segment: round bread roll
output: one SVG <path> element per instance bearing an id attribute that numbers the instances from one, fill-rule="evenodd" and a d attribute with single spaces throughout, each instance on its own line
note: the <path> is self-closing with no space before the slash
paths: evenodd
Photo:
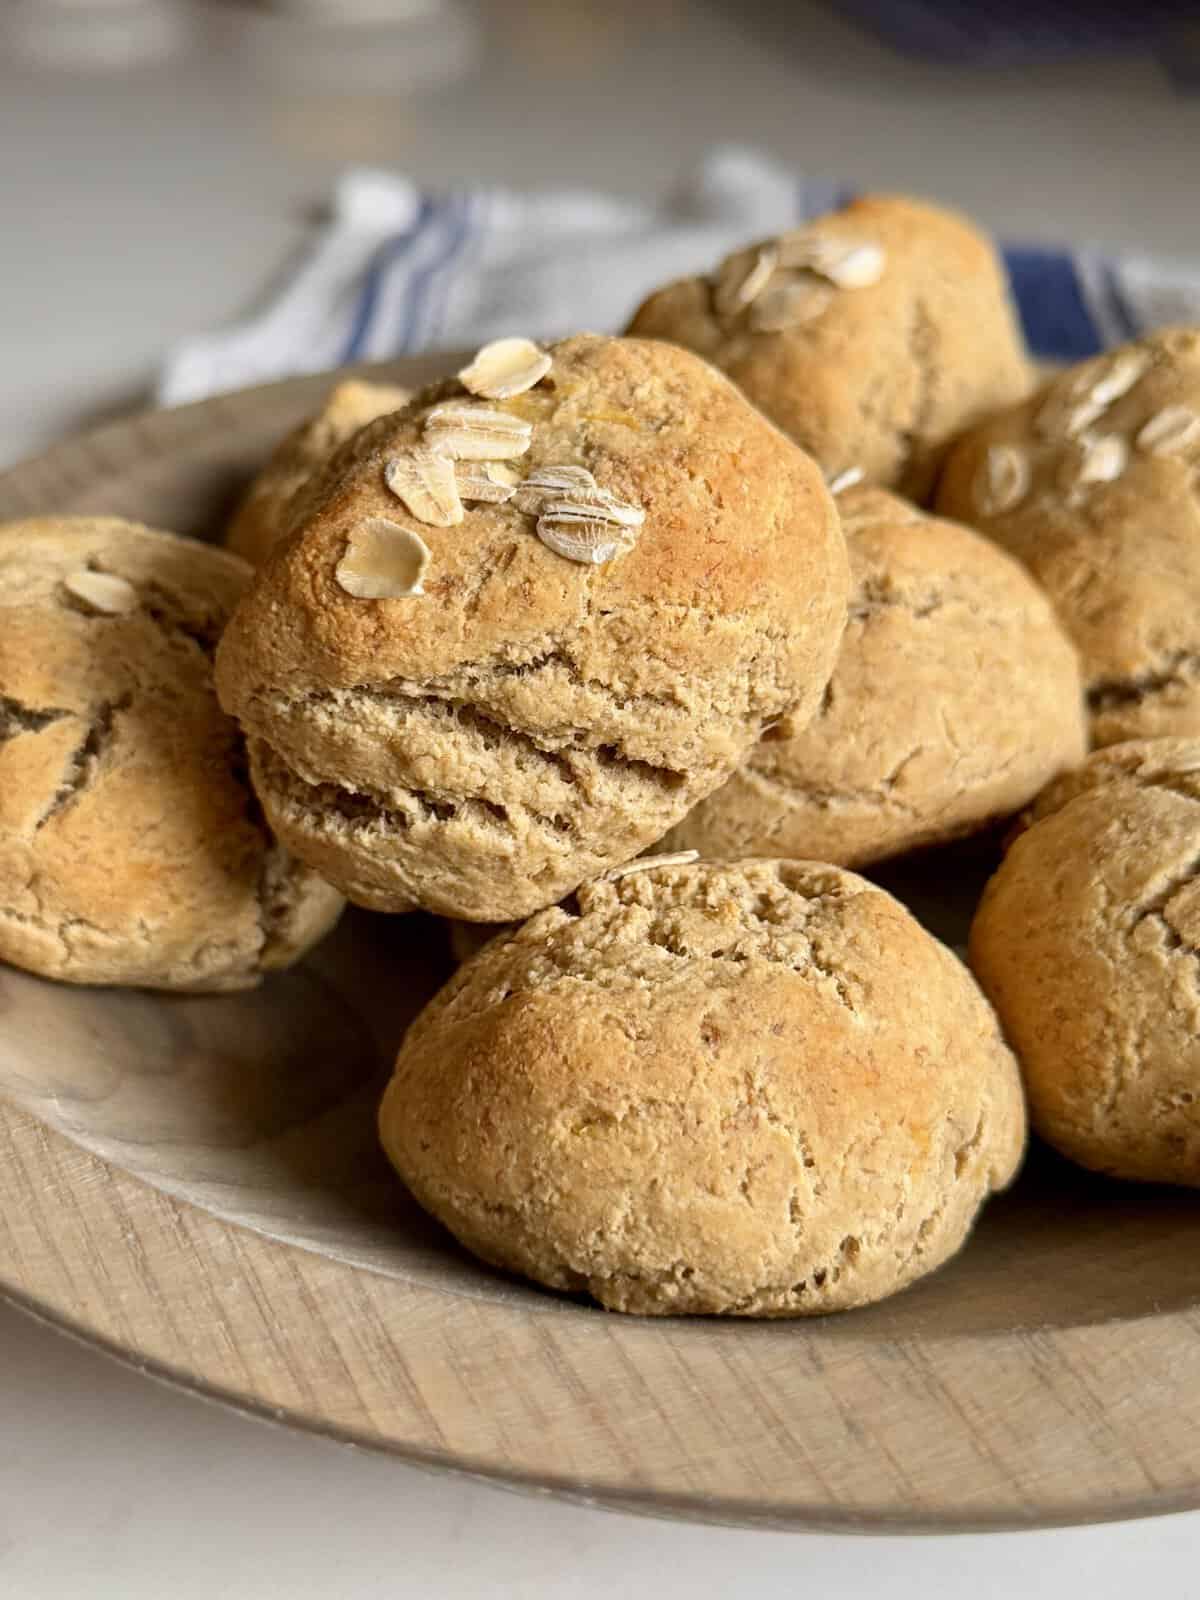
<path id="1" fill-rule="evenodd" d="M 852 567 L 849 619 L 838 661 L 816 718 L 797 733 L 784 724 L 768 733 L 729 782 L 701 803 L 669 836 L 666 848 L 695 848 L 706 857 L 789 855 L 857 866 L 973 832 L 1020 809 L 1054 776 L 1084 760 L 1086 729 L 1078 661 L 1047 600 L 1018 563 L 963 526 L 927 516 L 882 489 L 850 489 L 838 497 Z"/>
<path id="2" fill-rule="evenodd" d="M 346 379 L 332 389 L 321 411 L 287 435 L 250 485 L 227 530 L 225 544 L 255 567 L 261 563 L 272 546 L 292 527 L 291 510 L 295 494 L 335 451 L 365 425 L 400 409 L 410 398 L 409 391 L 396 386 Z"/>
<path id="3" fill-rule="evenodd" d="M 420 908 L 473 921 L 513 921 L 562 897 L 590 874 L 638 854 L 730 775 L 766 725 L 788 711 L 803 723 L 818 707 L 844 623 L 848 570 L 836 509 L 815 465 L 763 419 L 721 375 L 685 351 L 647 342 L 578 336 L 536 355 L 537 384 L 506 400 L 478 400 L 451 382 L 424 393 L 405 412 L 364 429 L 310 492 L 313 506 L 299 533 L 274 552 L 235 614 L 218 652 L 218 690 L 248 733 L 254 780 L 268 818 L 283 841 L 357 903 L 391 912 Z"/>
<path id="4" fill-rule="evenodd" d="M 1036 1131 L 1074 1162 L 1115 1177 L 1200 1186 L 1200 739 L 1130 741 L 1095 753 L 1081 769 L 1052 785 L 1031 812 L 1031 824 L 1014 842 L 982 898 L 970 935 L 970 960 L 1020 1059 Z"/>
<path id="5" fill-rule="evenodd" d="M 1080 653 L 1090 709 L 1092 742 L 1098 747 L 1134 738 L 1200 734 L 1200 329 L 1169 329 L 1067 370 L 1050 381 L 1033 399 L 979 426 L 958 444 L 947 461 L 936 498 L 940 512 L 972 523 L 1023 562 L 1049 595 Z"/>
<path id="6" fill-rule="evenodd" d="M 341 897 L 277 845 L 263 824 L 245 773 L 244 749 L 236 725 L 220 711 L 211 676 L 216 639 L 250 576 L 244 563 L 227 552 L 111 518 L 81 517 L 19 521 L 0 531 L 0 958 L 42 975 L 69 982 L 190 990 L 232 990 L 256 985 L 265 971 L 289 965 L 327 931 L 341 910 Z"/>
<path id="7" fill-rule="evenodd" d="M 1025 1114 L 1016 1065 L 968 971 L 891 897 L 852 874 L 820 864 L 782 861 L 658 866 L 649 858 L 579 889 L 575 907 L 549 909 L 490 943 L 456 975 L 410 1027 L 380 1112 L 384 1149 L 417 1199 L 481 1259 L 556 1289 L 588 1292 L 608 1309 L 651 1314 L 811 1315 L 862 1305 L 895 1292 L 940 1265 L 962 1245 L 983 1198 L 1012 1180 L 1025 1142 Z"/>
<path id="8" fill-rule="evenodd" d="M 929 494 L 944 447 L 965 426 L 1026 394 L 1033 381 L 1002 263 L 990 241 L 958 214 L 902 197 L 868 196 L 780 236 L 736 251 L 710 275 L 674 282 L 651 295 L 635 313 L 629 333 L 669 340 L 693 349 L 724 370 L 764 412 L 817 459 L 830 478 L 859 467 L 869 482 L 895 486 L 917 501 Z"/>

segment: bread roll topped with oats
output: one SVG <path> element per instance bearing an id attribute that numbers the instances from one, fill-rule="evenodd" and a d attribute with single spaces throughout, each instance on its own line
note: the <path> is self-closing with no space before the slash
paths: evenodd
<path id="1" fill-rule="evenodd" d="M 347 378 L 334 386 L 319 412 L 286 436 L 250 485 L 229 526 L 225 540 L 227 546 L 255 566 L 261 563 L 274 543 L 291 528 L 291 512 L 299 490 L 345 441 L 367 423 L 401 408 L 410 397 L 409 391 L 395 386 Z"/>
<path id="2" fill-rule="evenodd" d="M 853 572 L 849 619 L 839 658 L 816 717 L 798 732 L 785 724 L 770 731 L 728 783 L 701 803 L 669 836 L 667 847 L 695 847 L 705 856 L 789 855 L 855 866 L 970 834 L 1019 810 L 1053 778 L 1082 761 L 1088 744 L 1078 657 L 1045 595 L 1017 562 L 967 527 L 928 515 L 884 490 L 858 487 L 837 496 Z"/>
<path id="3" fill-rule="evenodd" d="M 0 527 L 0 959 L 61 981 L 195 991 L 240 990 L 298 959 L 331 927 L 342 907 L 342 897 L 278 845 L 264 824 L 246 775 L 242 738 L 217 703 L 211 662 L 217 639 L 251 572 L 230 553 L 113 518 L 59 516 Z"/>
<path id="4" fill-rule="evenodd" d="M 986 1195 L 1010 1183 L 1025 1145 L 1025 1109 L 1015 1062 L 985 1001 L 962 964 L 887 894 L 851 873 L 805 861 L 700 863 L 649 856 L 581 887 L 574 901 L 500 933 L 456 974 L 408 1029 L 379 1117 L 383 1147 L 417 1199 L 482 1259 L 560 1290 L 588 1293 L 611 1310 L 648 1314 L 815 1315 L 878 1301 L 939 1266 L 961 1246 Z"/>
<path id="5" fill-rule="evenodd" d="M 301 526 L 268 560 L 232 620 L 217 657 L 220 696 L 248 734 L 254 780 L 267 816 L 288 846 L 361 905 L 394 912 L 419 907 L 474 921 L 510 921 L 556 901 L 597 871 L 635 856 L 729 776 L 765 726 L 787 712 L 801 725 L 818 707 L 843 629 L 849 572 L 835 505 L 814 462 L 776 431 L 723 377 L 687 351 L 647 342 L 579 335 L 545 350 L 517 338 L 490 345 L 456 378 L 424 392 L 401 413 L 367 426 L 309 487 Z"/>
<path id="6" fill-rule="evenodd" d="M 963 427 L 1027 394 L 1033 380 L 1002 263 L 990 240 L 959 214 L 906 198 L 870 195 L 779 236 L 743 248 L 721 262 L 710 276 L 688 278 L 661 288 L 641 304 L 628 329 L 633 335 L 666 339 L 694 350 L 724 370 L 763 411 L 816 458 L 831 478 L 857 465 L 870 483 L 893 486 L 919 502 L 929 494 L 944 447 Z"/>
<path id="7" fill-rule="evenodd" d="M 943 513 L 972 523 L 1023 562 L 1049 595 L 1081 654 L 1089 705 L 1092 741 L 1098 748 L 1132 738 L 1200 734 L 1200 329 L 1166 329 L 1062 372 L 1028 401 L 980 425 L 958 444 L 946 463 L 936 502 Z"/>

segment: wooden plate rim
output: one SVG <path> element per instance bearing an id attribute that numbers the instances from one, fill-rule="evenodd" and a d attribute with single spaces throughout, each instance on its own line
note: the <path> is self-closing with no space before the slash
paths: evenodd
<path id="1" fill-rule="evenodd" d="M 728 1366 L 725 1380 L 690 1396 L 702 1413 L 745 1391 L 755 1428 L 707 1456 L 650 1448 L 655 1430 L 678 1426 L 679 1384 L 697 1386 L 689 1362 L 702 1347 L 726 1344 L 729 1328 L 703 1323 L 552 1317 L 387 1278 L 267 1237 L 166 1196 L 0 1098 L 0 1296 L 172 1386 L 320 1435 L 523 1489 L 652 1514 L 745 1525 L 871 1532 L 954 1531 L 1048 1527 L 1167 1513 L 1200 1507 L 1200 1307 L 1084 1327 L 874 1343 L 847 1334 L 822 1351 L 810 1325 L 794 1325 L 799 1375 L 774 1419 L 767 1389 Z M 270 412 L 307 407 L 330 381 L 318 373 L 103 426 L 0 474 L 0 510 L 9 517 L 55 507 L 85 488 L 101 493 L 133 460 L 167 459 Z M 443 1441 L 462 1435 L 462 1391 L 398 1373 L 400 1352 L 376 1353 L 335 1397 L 321 1393 L 331 1339 L 343 1354 L 353 1345 L 354 1319 L 343 1307 L 366 1298 L 372 1315 L 412 1329 L 413 1347 L 441 1342 L 474 1365 L 465 1388 L 496 1401 L 498 1381 L 517 1397 L 556 1393 L 559 1409 L 534 1426 L 535 1410 L 478 1430 L 479 1448 Z M 752 1459 L 772 1428 L 800 1453 L 807 1420 L 829 1432 L 851 1396 L 872 1386 L 871 1430 L 842 1443 L 855 1488 L 846 1494 L 810 1460 L 793 1459 L 777 1493 L 764 1493 Z M 171 1329 L 170 1298 L 174 1293 L 206 1294 L 232 1343 L 201 1351 Z M 245 1283 L 272 1286 L 275 1322 L 247 1332 Z M 637 1408 L 647 1372 L 625 1392 L 611 1379 L 648 1352 L 658 1393 Z M 400 381 L 420 381 L 454 356 L 364 369 Z M 74 1264 L 45 1254 L 46 1239 L 82 1243 Z M 920 1439 L 920 1483 L 907 1479 L 904 1453 Z M 294 1337 L 305 1315 L 321 1327 L 321 1340 Z M 563 1468 L 547 1465 L 559 1447 Z"/>

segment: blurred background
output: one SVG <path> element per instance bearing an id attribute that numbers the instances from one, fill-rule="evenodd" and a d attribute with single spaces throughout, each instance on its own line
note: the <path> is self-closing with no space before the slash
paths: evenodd
<path id="1" fill-rule="evenodd" d="M 1010 240 L 1076 240 L 1183 257 L 1200 256 L 1200 222 L 1192 199 L 1200 131 L 1196 6 L 1152 0 L 1135 7 L 1084 0 L 830 0 L 247 0 L 5 0 L 0 6 L 0 190 L 6 202 L 0 302 L 6 375 L 0 387 L 0 460 L 5 463 L 90 420 L 129 408 L 149 392 L 161 354 L 179 338 L 243 315 L 266 298 L 315 229 L 340 171 L 361 164 L 397 169 L 424 185 L 580 186 L 647 197 L 666 191 L 708 146 L 736 141 L 801 171 L 862 186 L 911 189 L 962 205 Z"/>

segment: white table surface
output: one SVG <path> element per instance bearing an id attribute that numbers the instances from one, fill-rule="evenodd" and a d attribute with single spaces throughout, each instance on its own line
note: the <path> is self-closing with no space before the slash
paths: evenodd
<path id="1" fill-rule="evenodd" d="M 755 143 L 810 170 L 927 192 L 969 207 L 1009 237 L 1072 238 L 1200 256 L 1200 216 L 1194 204 L 1200 101 L 1173 98 L 1149 61 L 983 75 L 901 63 L 812 5 L 644 0 L 493 0 L 476 34 L 469 6 L 459 23 L 392 47 L 308 49 L 296 36 L 268 36 L 212 11 L 191 53 L 153 72 L 63 73 L 23 66 L 13 50 L 0 50 L 0 190 L 7 218 L 0 245 L 0 465 L 138 401 L 167 342 L 245 309 L 298 242 L 337 168 L 348 161 L 391 162 L 434 182 L 489 178 L 519 184 L 579 180 L 645 193 L 662 185 L 705 144 L 723 138 Z M 6 1600 L 178 1600 L 510 1596 L 762 1594 L 1013 1597 L 1020 1594 L 1192 1593 L 1197 1516 L 1040 1534 L 914 1540 L 780 1535 L 657 1523 L 504 1493 L 270 1428 L 164 1389 L 0 1306 L 0 1595 Z"/>

